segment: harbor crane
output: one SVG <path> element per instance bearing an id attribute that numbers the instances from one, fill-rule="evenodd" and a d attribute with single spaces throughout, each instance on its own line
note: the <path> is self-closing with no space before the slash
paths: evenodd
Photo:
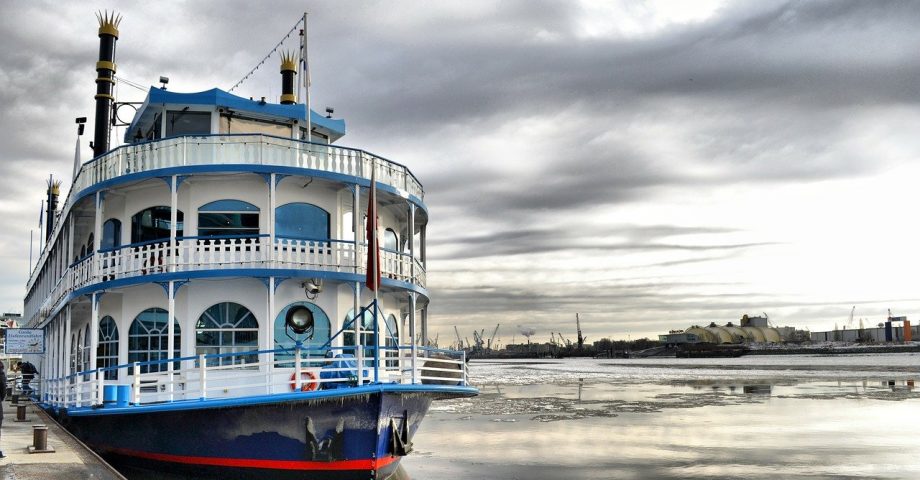
<path id="1" fill-rule="evenodd" d="M 491 351 L 493 347 L 493 342 L 498 332 L 500 325 L 501 324 L 497 324 L 491 336 L 488 340 L 487 348 Z"/>
<path id="2" fill-rule="evenodd" d="M 459 334 L 459 331 L 455 324 L 454 328 L 458 344 L 457 348 L 462 350 L 463 348 L 463 342 Z"/>
<path id="3" fill-rule="evenodd" d="M 583 350 L 585 340 L 586 340 L 582 333 L 580 325 L 579 313 L 576 313 L 577 337 L 577 347 L 579 351 Z"/>

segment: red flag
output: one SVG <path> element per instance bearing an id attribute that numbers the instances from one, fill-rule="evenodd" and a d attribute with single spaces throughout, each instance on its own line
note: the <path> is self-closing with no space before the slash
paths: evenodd
<path id="1" fill-rule="evenodd" d="M 371 161 L 371 171 L 370 190 L 367 212 L 366 234 L 368 251 L 367 255 L 366 282 L 367 288 L 373 291 L 377 291 L 381 278 L 379 267 L 379 245 L 377 232 L 378 226 L 376 199 L 376 187 L 375 162 Z"/>

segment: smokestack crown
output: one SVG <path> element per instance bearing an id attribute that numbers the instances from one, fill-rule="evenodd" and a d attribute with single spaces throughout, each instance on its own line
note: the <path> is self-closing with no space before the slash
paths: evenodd
<path id="1" fill-rule="evenodd" d="M 282 52 L 281 55 L 282 62 L 281 63 L 280 72 L 283 73 L 286 71 L 295 72 L 296 74 L 297 64 L 297 59 L 293 52 Z"/>
<path id="2" fill-rule="evenodd" d="M 97 18 L 99 22 L 99 28 L 98 33 L 100 37 L 104 35 L 110 35 L 118 39 L 119 34 L 118 27 L 122 19 L 121 15 L 117 14 L 113 11 L 111 14 L 107 11 L 103 12 L 97 12 Z"/>

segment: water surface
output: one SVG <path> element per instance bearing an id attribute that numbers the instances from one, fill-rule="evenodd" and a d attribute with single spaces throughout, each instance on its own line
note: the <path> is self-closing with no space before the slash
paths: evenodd
<path id="1" fill-rule="evenodd" d="M 772 478 L 920 478 L 920 391 L 913 388 L 920 379 L 920 354 L 873 354 L 840 356 L 749 356 L 733 359 L 656 359 L 640 360 L 574 359 L 547 361 L 472 361 L 470 374 L 483 391 L 478 398 L 436 402 L 414 440 L 417 450 L 403 461 L 404 475 L 420 480 L 450 478 L 495 479 L 730 478 L 751 479 Z"/>

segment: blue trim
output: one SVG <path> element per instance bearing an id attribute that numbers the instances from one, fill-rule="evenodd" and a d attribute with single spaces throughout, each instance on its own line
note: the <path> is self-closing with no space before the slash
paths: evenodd
<path id="1" fill-rule="evenodd" d="M 132 414 L 234 407 L 289 402 L 298 402 L 325 399 L 343 398 L 352 396 L 391 393 L 443 394 L 465 396 L 474 396 L 480 392 L 477 388 L 468 386 L 387 384 L 373 384 L 363 386 L 306 392 L 296 392 L 223 399 L 180 400 L 168 403 L 121 407 L 106 407 L 102 408 L 84 407 L 67 409 L 67 416 L 90 416 Z"/>

